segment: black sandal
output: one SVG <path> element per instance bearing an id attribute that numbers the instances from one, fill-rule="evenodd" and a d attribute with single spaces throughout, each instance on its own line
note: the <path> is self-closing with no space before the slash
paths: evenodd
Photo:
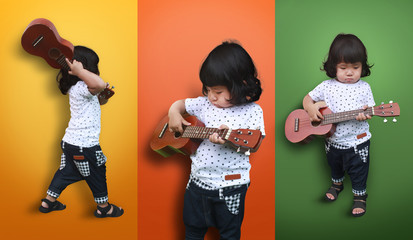
<path id="1" fill-rule="evenodd" d="M 358 217 L 363 216 L 366 212 L 366 199 L 368 195 L 366 194 L 367 195 L 358 196 L 354 196 L 353 201 L 354 202 L 353 204 L 352 211 L 355 209 L 356 208 L 360 208 L 364 210 L 364 212 L 356 214 L 355 214 L 352 212 L 353 217 Z"/>
<path id="2" fill-rule="evenodd" d="M 114 217 L 119 217 L 124 214 L 124 210 L 120 208 L 113 204 L 108 203 L 108 206 L 107 206 L 103 208 L 99 206 L 97 206 L 97 210 L 95 210 L 94 214 L 97 218 Z M 113 205 L 113 209 L 111 214 L 108 214 L 108 213 Z M 98 210 L 102 213 L 100 213 L 99 215 Z"/>
<path id="3" fill-rule="evenodd" d="M 335 201 L 337 198 L 340 192 L 344 189 L 344 185 L 342 184 L 340 185 L 336 184 L 333 182 L 331 186 L 328 190 L 325 195 L 325 199 L 329 201 Z M 332 195 L 333 195 L 334 199 L 332 199 L 328 198 L 326 194 L 329 193 Z"/>
<path id="4" fill-rule="evenodd" d="M 46 203 L 49 206 L 46 208 L 41 205 L 39 208 L 39 211 L 43 213 L 48 213 L 52 211 L 56 211 L 63 210 L 67 207 L 66 206 L 60 202 L 56 200 L 57 201 L 51 202 L 50 200 L 46 199 L 42 199 L 41 201 Z"/>

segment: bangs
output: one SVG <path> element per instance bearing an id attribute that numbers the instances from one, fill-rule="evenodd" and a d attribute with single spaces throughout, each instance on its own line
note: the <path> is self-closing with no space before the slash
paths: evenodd
<path id="1" fill-rule="evenodd" d="M 360 49 L 360 46 L 355 46 L 352 44 L 342 44 L 344 45 L 338 48 L 337 47 L 337 51 L 336 58 L 337 56 L 336 62 L 337 64 L 341 62 L 350 63 L 354 63 L 358 62 L 362 63 L 366 61 L 366 58 L 365 49 L 363 48 Z"/>

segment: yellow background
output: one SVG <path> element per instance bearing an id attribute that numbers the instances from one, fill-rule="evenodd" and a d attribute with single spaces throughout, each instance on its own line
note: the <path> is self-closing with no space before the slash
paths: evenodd
<path id="1" fill-rule="evenodd" d="M 4 1 L 0 11 L 0 73 L 1 83 L 0 106 L 1 112 L 0 165 L 0 186 L 1 192 L 0 203 L 2 223 L 0 228 L 2 239 L 42 239 L 46 238 L 71 239 L 111 239 L 116 237 L 131 239 L 137 239 L 137 63 L 137 2 L 124 0 L 112 1 L 82 0 L 60 1 Z M 85 182 L 76 183 L 68 187 L 59 199 L 68 206 L 65 211 L 40 214 L 38 208 L 56 169 L 59 167 L 61 150 L 59 145 L 70 117 L 69 110 L 68 97 L 61 94 L 55 80 L 58 70 L 51 68 L 42 58 L 30 55 L 21 48 L 20 38 L 27 25 L 33 20 L 40 17 L 49 19 L 56 27 L 61 37 L 68 40 L 74 45 L 83 45 L 93 49 L 99 54 L 101 78 L 115 86 L 116 95 L 102 109 L 101 147 L 108 158 L 107 170 L 109 201 L 125 208 L 125 216 L 115 219 L 97 219 L 92 215 L 96 207 L 92 195 Z"/>

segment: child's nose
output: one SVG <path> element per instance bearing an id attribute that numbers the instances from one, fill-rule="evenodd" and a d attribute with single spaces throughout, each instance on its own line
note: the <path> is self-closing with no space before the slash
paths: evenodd
<path id="1" fill-rule="evenodd" d="M 217 98 L 216 97 L 214 94 L 210 94 L 210 99 L 214 101 L 216 101 Z"/>

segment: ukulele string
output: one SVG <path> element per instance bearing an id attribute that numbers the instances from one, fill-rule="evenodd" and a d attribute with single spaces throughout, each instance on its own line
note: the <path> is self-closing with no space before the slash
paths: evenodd
<path id="1" fill-rule="evenodd" d="M 219 137 L 223 138 L 226 134 L 228 130 L 226 129 L 209 128 L 205 127 L 195 126 L 187 126 L 182 136 L 182 137 L 195 138 L 209 138 L 209 136 L 215 133 L 218 133 Z"/>
<path id="2" fill-rule="evenodd" d="M 320 124 L 327 124 L 348 120 L 352 120 L 356 118 L 359 114 L 363 112 L 370 115 L 372 114 L 372 112 L 371 108 L 369 108 L 365 110 L 362 109 L 344 112 L 328 114 L 323 115 L 324 119 L 321 119 Z M 311 119 L 300 119 L 300 123 L 303 124 L 307 124 L 315 122 L 310 120 Z"/>

